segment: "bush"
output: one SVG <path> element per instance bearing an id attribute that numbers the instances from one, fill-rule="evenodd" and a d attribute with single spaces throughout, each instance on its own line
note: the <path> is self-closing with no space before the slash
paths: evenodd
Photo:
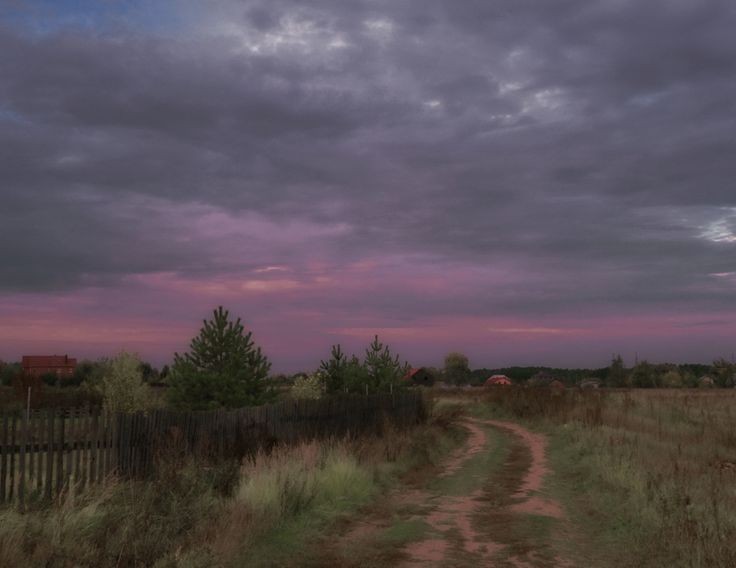
<path id="1" fill-rule="evenodd" d="M 298 377 L 294 382 L 290 391 L 292 398 L 299 399 L 307 399 L 316 400 L 321 398 L 325 392 L 324 377 L 319 373 L 315 373 L 311 375 Z"/>
<path id="2" fill-rule="evenodd" d="M 61 383 L 59 383 L 59 378 L 57 374 L 52 372 L 47 372 L 40 376 L 41 380 L 45 385 L 50 386 L 56 386 Z"/>
<path id="3" fill-rule="evenodd" d="M 140 365 L 140 359 L 135 355 L 123 351 L 114 358 L 106 362 L 101 381 L 97 389 L 102 395 L 105 408 L 113 412 L 132 412 L 146 409 L 152 406 L 150 388 L 144 383 Z"/>
<path id="4" fill-rule="evenodd" d="M 21 364 L 17 363 L 6 363 L 0 362 L 0 386 L 10 386 L 14 377 L 22 372 Z"/>

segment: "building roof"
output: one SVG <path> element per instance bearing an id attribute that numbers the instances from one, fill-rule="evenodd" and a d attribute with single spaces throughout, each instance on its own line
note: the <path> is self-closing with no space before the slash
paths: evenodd
<path id="1" fill-rule="evenodd" d="M 61 356 L 59 355 L 54 355 L 50 356 L 22 356 L 22 365 L 25 369 L 40 367 L 44 368 L 61 367 L 66 367 L 75 366 L 77 362 L 75 358 L 71 358 L 66 355 Z"/>
<path id="2" fill-rule="evenodd" d="M 512 384 L 511 379 L 505 375 L 493 375 L 486 380 L 485 385 L 495 385 L 497 384 L 502 385 L 508 385 Z"/>
<path id="3" fill-rule="evenodd" d="M 405 380 L 409 380 L 413 378 L 420 370 L 423 370 L 420 368 L 412 368 L 404 375 L 403 379 Z"/>

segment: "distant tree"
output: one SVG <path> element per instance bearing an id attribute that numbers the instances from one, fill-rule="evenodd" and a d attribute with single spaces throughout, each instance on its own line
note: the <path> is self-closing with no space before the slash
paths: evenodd
<path id="1" fill-rule="evenodd" d="M 141 371 L 143 378 L 144 382 L 149 383 L 158 381 L 159 372 L 149 363 L 141 360 Z"/>
<path id="2" fill-rule="evenodd" d="M 682 383 L 684 387 L 689 388 L 695 388 L 699 386 L 699 376 L 692 372 L 688 370 L 680 371 L 682 379 Z"/>
<path id="3" fill-rule="evenodd" d="M 151 394 L 148 386 L 143 380 L 140 366 L 141 362 L 137 355 L 128 353 L 123 351 L 111 359 L 105 361 L 101 380 L 96 388 L 103 398 L 103 403 L 106 409 L 112 412 L 132 412 L 148 409 L 151 405 Z"/>
<path id="4" fill-rule="evenodd" d="M 158 380 L 162 382 L 167 382 L 170 374 L 170 369 L 169 365 L 165 364 L 162 368 L 159 374 Z"/>
<path id="5" fill-rule="evenodd" d="M 444 362 L 444 373 L 447 381 L 454 384 L 462 384 L 467 382 L 470 376 L 471 372 L 469 368 L 469 362 L 467 356 L 458 352 L 451 352 L 446 355 Z"/>
<path id="6" fill-rule="evenodd" d="M 645 360 L 643 360 L 636 365 L 632 370 L 631 375 L 631 385 L 640 388 L 652 388 L 658 386 L 656 373 L 654 368 L 650 363 Z"/>
<path id="7" fill-rule="evenodd" d="M 103 358 L 97 361 L 87 360 L 83 360 L 78 363 L 74 375 L 75 383 L 84 385 L 86 387 L 94 390 L 98 387 L 109 364 L 109 360 Z"/>
<path id="8" fill-rule="evenodd" d="M 613 357 L 611 364 L 608 369 L 607 378 L 607 384 L 611 387 L 618 388 L 627 386 L 628 381 L 625 367 L 621 355 L 619 354 Z"/>
<path id="9" fill-rule="evenodd" d="M 229 320 L 229 312 L 220 306 L 213 313 L 212 320 L 205 320 L 198 336 L 192 339 L 189 352 L 182 355 L 176 353 L 171 371 L 169 394 L 171 403 L 176 407 L 195 410 L 224 407 L 229 408 L 263 404 L 273 395 L 266 381 L 271 365 L 259 347 L 254 346 L 251 332 L 246 333 L 239 317 L 235 322 Z"/>
<path id="10" fill-rule="evenodd" d="M 712 372 L 714 376 L 713 377 L 717 385 L 720 387 L 730 388 L 735 386 L 736 382 L 736 365 L 729 361 L 723 358 L 720 358 L 713 362 Z"/>
<path id="11" fill-rule="evenodd" d="M 22 368 L 20 363 L 2 363 L 0 366 L 0 385 L 5 386 L 10 386 L 12 383 L 14 378 L 22 372 Z"/>

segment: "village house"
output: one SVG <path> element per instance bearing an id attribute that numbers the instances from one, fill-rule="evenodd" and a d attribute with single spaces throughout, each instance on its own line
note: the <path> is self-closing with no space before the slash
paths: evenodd
<path id="1" fill-rule="evenodd" d="M 411 368 L 403 378 L 403 380 L 408 382 L 413 385 L 430 386 L 434 385 L 434 378 L 430 372 L 425 368 Z"/>
<path id="2" fill-rule="evenodd" d="M 56 354 L 51 356 L 23 356 L 21 365 L 24 373 L 31 376 L 38 377 L 48 374 L 55 374 L 59 379 L 72 378 L 76 369 L 77 362 L 76 358 L 71 358 L 66 355 L 60 356 Z"/>

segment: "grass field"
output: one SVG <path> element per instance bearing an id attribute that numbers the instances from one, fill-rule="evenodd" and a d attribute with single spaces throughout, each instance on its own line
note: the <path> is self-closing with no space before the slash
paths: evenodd
<path id="1" fill-rule="evenodd" d="M 556 393 L 518 389 L 513 392 L 490 392 L 474 410 L 479 414 L 509 417 L 547 432 L 551 442 L 549 450 L 553 471 L 553 489 L 566 507 L 577 534 L 570 542 L 570 552 L 580 566 L 736 567 L 736 392 L 728 390 L 640 390 L 610 392 L 589 392 L 571 391 Z"/>
<path id="2" fill-rule="evenodd" d="M 446 540 L 447 554 L 460 565 L 477 565 L 477 555 L 466 547 L 471 540 L 493 542 L 499 549 L 487 552 L 510 566 L 523 557 L 531 567 L 552 568 L 563 558 L 567 567 L 733 567 L 736 563 L 736 394 L 730 390 L 559 391 L 504 388 L 441 394 L 430 423 L 407 432 L 386 431 L 382 437 L 314 442 L 259 455 L 242 465 L 210 467 L 174 461 L 150 482 L 113 482 L 82 495 L 66 494 L 60 504 L 21 515 L 9 508 L 0 511 L 0 566 L 96 566 L 119 565 L 193 566 L 391 566 L 405 558 L 413 545 Z M 529 431 L 544 435 L 548 468 L 540 496 L 559 504 L 564 513 L 559 518 L 513 512 L 513 496 L 532 458 L 518 437 L 491 425 L 494 419 L 523 425 Z M 482 451 L 462 455 L 474 437 L 458 433 L 459 411 L 486 421 L 477 422 Z"/>

